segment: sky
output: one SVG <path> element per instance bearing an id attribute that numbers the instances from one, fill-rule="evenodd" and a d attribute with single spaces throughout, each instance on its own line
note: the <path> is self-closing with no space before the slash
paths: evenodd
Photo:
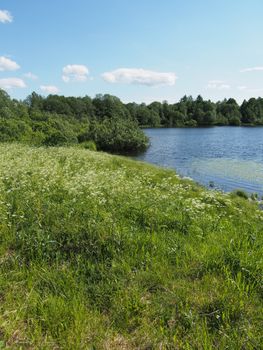
<path id="1" fill-rule="evenodd" d="M 0 0 L 0 88 L 6 90 L 11 97 L 24 100 L 33 90 L 42 95 L 55 94 L 70 96 L 89 96 L 93 97 L 97 94 L 111 94 L 117 96 L 124 102 L 132 101 L 149 103 L 155 100 L 160 101 L 177 102 L 183 95 L 191 95 L 195 97 L 200 94 L 205 98 L 215 101 L 231 97 L 236 98 L 238 102 L 251 97 L 263 96 L 263 0 L 257 0 L 36 0 Z"/>

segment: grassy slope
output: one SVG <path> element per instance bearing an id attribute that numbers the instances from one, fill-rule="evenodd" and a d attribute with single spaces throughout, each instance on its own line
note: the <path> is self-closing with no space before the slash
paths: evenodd
<path id="1" fill-rule="evenodd" d="M 262 342 L 262 269 L 263 213 L 247 201 L 204 190 L 191 182 L 179 179 L 175 173 L 119 157 L 71 148 L 39 149 L 18 145 L 0 145 L 0 221 L 1 229 L 0 252 L 0 309 L 0 348 L 21 349 L 234 349 L 260 349 Z"/>

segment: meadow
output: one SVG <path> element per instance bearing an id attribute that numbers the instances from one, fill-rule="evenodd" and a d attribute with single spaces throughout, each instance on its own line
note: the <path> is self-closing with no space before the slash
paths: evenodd
<path id="1" fill-rule="evenodd" d="M 240 198 L 236 195 L 209 191 L 189 180 L 180 178 L 175 172 L 121 157 L 72 147 L 56 148 L 34 147 L 18 144 L 0 144 L 0 349 L 142 349 L 146 350 L 155 349 L 262 349 L 263 309 L 262 305 L 263 291 L 263 213 L 255 202 Z"/>

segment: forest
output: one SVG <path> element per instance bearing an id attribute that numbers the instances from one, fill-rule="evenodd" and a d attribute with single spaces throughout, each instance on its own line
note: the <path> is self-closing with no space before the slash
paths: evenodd
<path id="1" fill-rule="evenodd" d="M 139 125 L 144 126 L 157 127 L 161 126 L 168 127 L 184 127 L 207 126 L 219 126 L 228 125 L 232 126 L 249 125 L 263 125 L 263 98 L 250 98 L 247 102 L 245 99 L 240 106 L 233 98 L 226 99 L 215 103 L 210 100 L 204 100 L 200 95 L 195 99 L 191 96 L 184 96 L 178 103 L 172 104 L 168 104 L 166 100 L 162 103 L 158 102 L 154 102 L 148 105 L 131 103 L 126 105 L 134 119 L 138 120 Z"/>
<path id="2" fill-rule="evenodd" d="M 82 97 L 69 97 L 54 95 L 44 97 L 34 92 L 23 101 L 13 99 L 4 91 L 0 89 L 0 142 L 8 142 L 17 141 L 34 145 L 58 146 L 56 145 L 78 144 L 82 147 L 118 153 L 127 153 L 143 151 L 148 147 L 149 141 L 141 129 L 145 127 L 183 127 L 216 126 L 228 125 L 232 126 L 249 125 L 263 125 L 263 98 L 252 98 L 239 105 L 233 97 L 216 103 L 209 100 L 204 100 L 200 95 L 195 99 L 191 96 L 185 96 L 178 102 L 170 105 L 167 101 L 161 102 L 154 102 L 148 105 L 144 104 L 131 103 L 123 104 L 119 98 L 107 94 L 103 95 L 96 95 L 95 99 L 88 96 Z"/>

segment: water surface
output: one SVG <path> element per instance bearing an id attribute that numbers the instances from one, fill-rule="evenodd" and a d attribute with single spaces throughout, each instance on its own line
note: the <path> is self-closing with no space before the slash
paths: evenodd
<path id="1" fill-rule="evenodd" d="M 263 195 L 263 127 L 213 127 L 209 128 L 179 128 L 145 129 L 145 133 L 149 136 L 151 143 L 151 147 L 144 153 L 135 158 L 162 166 L 176 169 L 177 173 L 183 176 L 190 177 L 196 181 L 208 187 L 212 186 L 225 191 L 231 191 L 235 189 L 242 189 L 248 192 L 256 192 Z"/>

